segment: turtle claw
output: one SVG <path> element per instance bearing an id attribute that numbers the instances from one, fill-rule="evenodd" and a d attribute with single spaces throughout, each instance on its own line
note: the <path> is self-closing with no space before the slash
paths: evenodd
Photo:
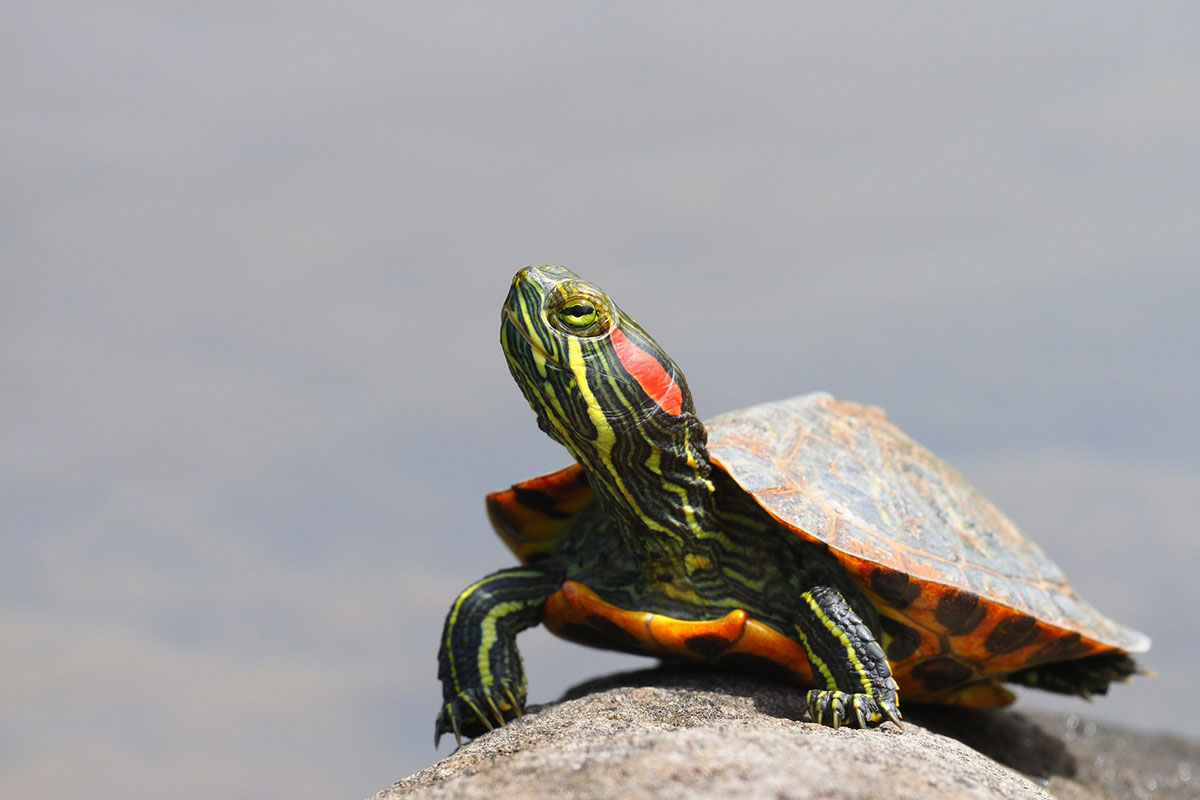
<path id="1" fill-rule="evenodd" d="M 473 738 L 502 726 L 511 719 L 523 715 L 522 704 L 517 698 L 520 693 L 514 691 L 507 681 L 502 681 L 501 686 L 483 687 L 472 690 L 460 690 L 444 704 L 437 717 L 435 725 L 435 748 L 443 735 L 453 732 L 457 746 L 461 747 L 464 736 Z"/>
<path id="2" fill-rule="evenodd" d="M 902 722 L 902 716 L 897 706 L 893 703 L 886 703 L 882 705 L 884 716 L 895 725 L 901 732 L 905 731 Z"/>
<path id="3" fill-rule="evenodd" d="M 505 681 L 505 689 L 504 687 L 505 696 L 509 702 L 512 709 L 516 717 L 522 717 L 524 712 L 523 704 L 516 699 L 510 687 L 509 687 Z"/>
<path id="4" fill-rule="evenodd" d="M 457 716 L 454 712 L 452 703 L 446 703 L 438 715 L 435 726 L 435 750 L 439 744 L 441 737 L 448 732 L 453 732 L 456 742 L 456 748 L 461 747 L 462 741 L 462 737 Z"/>
<path id="5" fill-rule="evenodd" d="M 808 692 L 806 702 L 809 714 L 813 722 L 826 725 L 835 729 L 844 724 L 862 728 L 887 720 L 891 721 L 903 730 L 900 712 L 893 699 L 880 699 L 864 693 L 849 693 L 836 690 L 814 690 Z"/>

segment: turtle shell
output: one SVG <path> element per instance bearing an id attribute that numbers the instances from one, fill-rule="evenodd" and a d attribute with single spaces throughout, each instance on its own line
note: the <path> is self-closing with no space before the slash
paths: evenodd
<path id="1" fill-rule="evenodd" d="M 825 544 L 879 610 L 892 671 L 911 700 L 940 700 L 940 691 L 1033 665 L 1108 651 L 1145 652 L 1148 638 L 1107 618 L 1073 591 L 1059 568 L 1002 513 L 956 471 L 894 426 L 880 408 L 836 400 L 827 393 L 815 393 L 723 414 L 707 422 L 709 452 L 715 467 L 752 496 L 767 513 L 798 536 Z M 488 496 L 489 513 L 498 532 L 521 561 L 552 550 L 575 514 L 595 500 L 580 467 L 574 466 Z"/>

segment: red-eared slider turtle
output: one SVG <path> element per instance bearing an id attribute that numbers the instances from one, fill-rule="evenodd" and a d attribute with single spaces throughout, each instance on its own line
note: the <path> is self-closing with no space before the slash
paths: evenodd
<path id="1" fill-rule="evenodd" d="M 1137 669 L 1129 654 L 1148 650 L 1149 639 L 1106 618 L 1071 590 L 1057 566 L 954 470 L 892 425 L 881 410 L 817 393 L 731 412 L 701 424 L 682 372 L 645 331 L 594 285 L 558 265 L 518 271 L 502 310 L 501 341 L 512 374 L 536 414 L 539 427 L 571 452 L 575 465 L 488 496 L 491 523 L 522 564 L 477 580 L 458 596 L 447 617 L 438 658 L 444 698 L 435 734 L 476 735 L 521 714 L 527 693 L 516 633 L 541 622 L 558 635 L 583 644 L 776 675 L 805 687 L 810 716 L 829 726 L 900 722 L 898 699 L 991 708 L 1013 700 L 1000 680 L 1066 693 L 1099 694 Z"/>

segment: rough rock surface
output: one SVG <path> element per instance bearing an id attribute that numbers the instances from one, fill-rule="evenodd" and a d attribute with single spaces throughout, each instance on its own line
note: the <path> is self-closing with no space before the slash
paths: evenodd
<path id="1" fill-rule="evenodd" d="M 460 748 L 447 758 L 391 786 L 374 799 L 497 798 L 745 798 L 858 800 L 948 798 L 1058 798 L 1062 800 L 1100 800 L 1200 798 L 1200 744 L 1168 736 L 1149 736 L 1062 716 L 907 706 L 904 734 L 889 723 L 875 730 L 832 729 L 806 722 L 801 694 L 792 687 L 730 674 L 668 668 L 615 675 L 577 687 L 558 703 L 532 708 L 525 716 Z"/>

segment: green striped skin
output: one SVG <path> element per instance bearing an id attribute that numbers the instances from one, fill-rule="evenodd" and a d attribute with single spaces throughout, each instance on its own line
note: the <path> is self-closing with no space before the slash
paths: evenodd
<path id="1" fill-rule="evenodd" d="M 500 724 L 523 711 L 526 694 L 524 670 L 519 656 L 512 644 L 518 632 L 540 623 L 543 602 L 563 583 L 561 573 L 548 569 L 524 566 L 497 571 L 466 588 L 456 600 L 448 615 L 439 653 L 439 678 L 445 686 L 456 687 L 438 716 L 435 743 L 443 733 L 451 732 L 461 741 L 460 718 L 470 735 Z M 476 657 L 451 658 L 452 650 Z M 467 709 L 469 714 L 456 713 L 455 709 Z"/>
<path id="2" fill-rule="evenodd" d="M 629 529 L 647 527 L 674 558 L 691 540 L 715 535 L 720 531 L 711 525 L 713 491 L 702 423 L 696 416 L 686 381 L 676 366 L 636 322 L 619 310 L 600 289 L 559 266 L 523 270 L 516 276 L 502 315 L 501 342 L 512 374 L 537 416 L 539 427 L 564 445 L 588 472 L 590 482 L 610 515 Z M 609 336 L 615 328 L 639 352 L 650 355 L 677 388 L 679 413 L 668 413 L 629 375 L 614 352 Z M 596 309 L 594 324 L 577 331 L 562 320 L 571 316 L 562 312 L 585 305 Z M 654 472 L 656 480 L 646 481 L 644 476 Z"/>
<path id="3" fill-rule="evenodd" d="M 561 266 L 527 267 L 516 275 L 501 315 L 501 341 L 511 373 L 537 416 L 538 427 L 565 446 L 585 471 L 598 501 L 575 520 L 553 554 L 518 569 L 501 571 L 464 590 L 448 615 L 439 658 L 444 700 L 436 732 L 474 735 L 519 714 L 524 701 L 524 679 L 515 642 L 516 632 L 537 623 L 540 607 L 565 579 L 583 583 L 609 604 L 684 620 L 716 620 L 738 609 L 804 646 L 815 677 L 826 685 L 807 694 L 812 719 L 832 725 L 899 721 L 895 682 L 881 647 L 879 614 L 823 545 L 806 541 L 783 529 L 723 472 L 710 468 L 705 434 L 682 373 L 647 333 L 596 287 Z"/>
<path id="4" fill-rule="evenodd" d="M 837 590 L 827 586 L 819 586 L 800 594 L 807 613 L 798 614 L 796 631 L 807 651 L 815 672 L 825 679 L 827 690 L 811 692 L 809 696 L 810 714 L 817 721 L 827 722 L 836 727 L 851 714 L 858 727 L 866 727 L 867 722 L 879 719 L 889 711 L 897 715 L 889 717 L 898 722 L 898 711 L 895 707 L 895 686 L 885 654 L 870 629 L 862 623 Z M 875 684 L 881 674 L 886 677 L 883 695 L 893 706 L 886 711 L 879 704 Z"/>

